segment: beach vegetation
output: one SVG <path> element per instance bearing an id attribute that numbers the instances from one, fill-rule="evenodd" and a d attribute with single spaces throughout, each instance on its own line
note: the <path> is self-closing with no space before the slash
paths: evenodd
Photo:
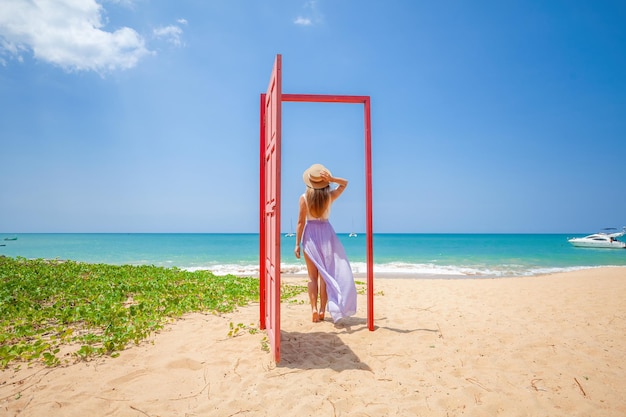
<path id="1" fill-rule="evenodd" d="M 71 360 L 84 360 L 103 355 L 116 356 L 131 343 L 139 344 L 167 324 L 184 314 L 192 312 L 226 313 L 259 299 L 259 281 L 255 277 L 217 276 L 208 271 L 189 271 L 151 266 L 91 264 L 70 261 L 30 260 L 22 258 L 0 257 L 0 370 L 13 363 L 38 361 L 48 366 L 55 366 Z M 282 285 L 282 298 L 287 299 L 305 291 L 304 287 Z M 247 326 L 237 326 L 232 331 L 250 330 Z"/>
<path id="2" fill-rule="evenodd" d="M 262 340 L 261 341 L 261 349 L 265 352 L 269 353 L 270 351 L 270 347 L 269 340 L 267 336 L 264 336 Z"/>
<path id="3" fill-rule="evenodd" d="M 246 331 L 250 334 L 256 334 L 259 330 L 257 326 L 253 323 L 249 325 L 246 325 L 242 323 L 235 324 L 231 321 L 229 325 L 230 329 L 228 333 L 228 337 L 235 337 L 244 334 Z"/>

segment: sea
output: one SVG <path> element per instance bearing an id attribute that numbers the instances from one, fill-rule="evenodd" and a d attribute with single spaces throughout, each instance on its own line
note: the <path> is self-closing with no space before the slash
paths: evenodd
<path id="1" fill-rule="evenodd" d="M 626 249 L 601 249 L 577 248 L 567 242 L 567 238 L 583 236 L 577 234 L 398 234 L 377 233 L 373 235 L 374 277 L 439 278 L 458 278 L 521 277 L 607 266 L 626 266 Z M 21 234 L 0 234 L 0 256 L 41 259 L 71 260 L 89 263 L 148 265 L 189 270 L 209 270 L 218 275 L 259 276 L 259 235 L 255 233 L 218 234 L 168 233 L 43 233 L 25 233 Z M 351 237 L 347 234 L 339 234 L 355 274 L 366 274 L 366 234 Z M 285 274 L 306 276 L 305 262 L 294 257 L 295 236 L 281 236 L 281 271 Z"/>

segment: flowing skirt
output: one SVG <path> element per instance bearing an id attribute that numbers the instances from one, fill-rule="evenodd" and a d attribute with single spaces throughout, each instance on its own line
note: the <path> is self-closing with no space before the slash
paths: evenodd
<path id="1" fill-rule="evenodd" d="M 327 309 L 335 323 L 342 318 L 354 315 L 356 311 L 356 302 L 357 294 L 353 274 L 343 246 L 337 236 L 331 224 L 326 220 L 308 220 L 304 229 L 302 241 L 303 250 L 316 266 L 326 285 L 328 300 Z"/>

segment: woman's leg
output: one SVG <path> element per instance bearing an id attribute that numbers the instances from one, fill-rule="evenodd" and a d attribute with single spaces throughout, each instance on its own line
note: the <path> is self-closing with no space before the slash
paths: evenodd
<path id="1" fill-rule="evenodd" d="M 312 311 L 312 322 L 319 322 L 319 312 L 317 307 L 318 289 L 318 277 L 319 275 L 318 270 L 314 263 L 311 261 L 306 253 L 304 253 L 304 256 L 306 263 L 309 281 L 308 284 L 308 293 Z M 324 287 L 324 294 L 325 292 L 325 285 Z"/>
<path id="2" fill-rule="evenodd" d="M 319 319 L 324 321 L 324 317 L 328 298 L 326 288 L 326 284 L 323 278 L 319 274 L 319 286 L 320 302 Z"/>

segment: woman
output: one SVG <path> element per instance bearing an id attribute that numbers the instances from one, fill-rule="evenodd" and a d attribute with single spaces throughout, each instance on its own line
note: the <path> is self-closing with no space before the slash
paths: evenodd
<path id="1" fill-rule="evenodd" d="M 296 232 L 295 256 L 299 259 L 301 255 L 301 242 L 309 278 L 308 291 L 312 312 L 312 322 L 324 321 L 325 312 L 328 308 L 334 322 L 356 313 L 356 289 L 351 268 L 343 247 L 329 221 L 331 203 L 342 194 L 348 183 L 346 179 L 333 177 L 328 169 L 320 164 L 314 164 L 303 173 L 303 180 L 307 187 L 306 192 L 299 198 L 299 213 Z M 331 190 L 330 183 L 335 183 L 339 186 Z M 320 309 L 317 303 L 318 293 L 320 298 Z"/>

